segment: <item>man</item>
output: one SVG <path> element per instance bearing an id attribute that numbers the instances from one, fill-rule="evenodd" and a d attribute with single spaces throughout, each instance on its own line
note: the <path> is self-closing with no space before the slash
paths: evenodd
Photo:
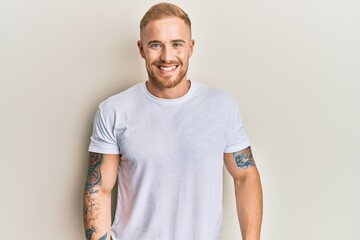
<path id="1" fill-rule="evenodd" d="M 259 240 L 262 217 L 262 193 L 260 179 L 251 151 L 250 145 L 244 129 L 236 100 L 223 91 L 213 89 L 197 82 L 188 80 L 187 75 L 189 60 L 194 48 L 194 41 L 191 37 L 191 22 L 186 13 L 174 4 L 162 3 L 151 7 L 140 22 L 139 52 L 145 61 L 148 74 L 148 81 L 140 83 L 102 102 L 95 114 L 93 132 L 89 149 L 90 153 L 89 168 L 84 194 L 84 220 L 87 239 L 110 239 L 110 234 L 113 240 L 219 240 L 222 220 L 222 201 L 223 167 L 224 163 L 234 179 L 237 211 L 243 239 L 250 240 Z M 118 176 L 118 193 L 116 215 L 111 227 L 111 192 Z"/>

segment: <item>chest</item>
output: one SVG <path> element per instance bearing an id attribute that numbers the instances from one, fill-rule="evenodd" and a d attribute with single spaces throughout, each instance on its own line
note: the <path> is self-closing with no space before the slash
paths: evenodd
<path id="1" fill-rule="evenodd" d="M 149 109 L 144 107 L 139 109 L 134 116 L 130 118 L 122 135 L 118 137 L 118 142 L 124 161 L 135 164 L 150 164 L 153 166 L 176 166 L 179 164 L 187 166 L 202 165 L 207 164 L 211 161 L 218 161 L 222 164 L 222 157 L 224 148 L 226 144 L 227 122 L 221 112 L 211 108 L 198 108 L 194 107 L 186 108 L 157 108 Z"/>

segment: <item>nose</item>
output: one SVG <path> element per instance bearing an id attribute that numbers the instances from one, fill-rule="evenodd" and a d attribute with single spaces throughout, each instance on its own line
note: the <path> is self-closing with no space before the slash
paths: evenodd
<path id="1" fill-rule="evenodd" d="M 171 49 L 172 48 L 166 47 L 168 46 L 163 46 L 163 48 L 161 50 L 160 60 L 167 63 L 171 62 L 173 59 L 173 53 Z"/>

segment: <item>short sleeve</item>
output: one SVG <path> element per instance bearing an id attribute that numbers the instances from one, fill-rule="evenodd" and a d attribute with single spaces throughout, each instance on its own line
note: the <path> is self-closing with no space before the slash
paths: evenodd
<path id="1" fill-rule="evenodd" d="M 90 139 L 89 151 L 94 152 L 108 154 L 117 154 L 120 152 L 114 132 L 114 123 L 110 119 L 106 120 L 106 119 L 100 107 L 99 107 L 96 112 L 93 123 L 93 130 L 92 135 Z M 107 116 L 108 119 L 111 116 Z"/>
<path id="2" fill-rule="evenodd" d="M 225 148 L 224 153 L 231 153 L 239 151 L 246 148 L 250 146 L 250 142 L 246 133 L 245 129 L 243 125 L 243 121 L 241 115 L 238 104 L 233 104 L 235 105 L 231 108 L 233 112 L 230 116 L 232 116 L 232 119 L 231 119 L 227 137 L 227 144 Z"/>

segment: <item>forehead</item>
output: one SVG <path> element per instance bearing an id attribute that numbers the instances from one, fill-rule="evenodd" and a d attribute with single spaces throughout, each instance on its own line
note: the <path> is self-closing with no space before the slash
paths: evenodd
<path id="1" fill-rule="evenodd" d="M 182 19 L 175 17 L 169 17 L 167 18 L 163 18 L 149 22 L 144 28 L 141 33 L 141 38 L 145 40 L 151 40 L 155 39 L 159 40 L 182 39 L 190 39 L 190 27 Z"/>

